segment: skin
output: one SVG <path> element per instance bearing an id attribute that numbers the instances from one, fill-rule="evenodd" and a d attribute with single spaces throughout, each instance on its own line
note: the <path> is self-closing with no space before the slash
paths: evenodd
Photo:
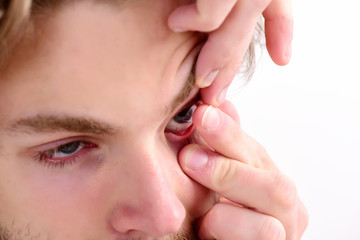
<path id="1" fill-rule="evenodd" d="M 273 61 L 279 65 L 285 65 L 289 63 L 291 56 L 291 45 L 293 34 L 293 19 L 290 0 L 196 0 L 195 2 L 183 5 L 174 10 L 168 19 L 168 26 L 176 32 L 195 31 L 205 32 L 209 33 L 208 38 L 201 51 L 196 66 L 196 85 L 202 88 L 202 100 L 206 103 L 218 106 L 224 102 L 227 89 L 241 65 L 253 35 L 254 28 L 258 20 L 263 15 L 265 22 L 265 32 L 267 49 Z"/>
<path id="2" fill-rule="evenodd" d="M 199 106 L 193 116 L 193 123 L 196 127 L 198 133 L 206 142 L 208 147 L 196 144 L 191 144 L 184 147 L 179 154 L 179 163 L 188 176 L 217 193 L 221 196 L 220 202 L 210 209 L 202 218 L 199 225 L 199 234 L 202 239 L 241 239 L 245 240 L 260 239 L 276 239 L 297 240 L 301 238 L 308 224 L 308 213 L 297 193 L 296 187 L 290 178 L 281 173 L 275 165 L 263 147 L 255 140 L 249 136 L 241 129 L 236 111 L 231 103 L 226 102 L 217 109 L 208 105 Z"/>
<path id="3" fill-rule="evenodd" d="M 1 72 L 0 91 L 0 114 L 1 118 L 0 141 L 1 148 L 0 169 L 0 223 L 16 233 L 20 231 L 21 239 L 26 239 L 26 229 L 30 229 L 32 235 L 41 239 L 92 239 L 155 238 L 178 232 L 191 232 L 191 223 L 206 212 L 214 203 L 216 195 L 186 176 L 179 167 L 177 159 L 178 150 L 188 141 L 170 141 L 164 130 L 169 121 L 197 93 L 195 88 L 190 96 L 171 112 L 166 111 L 182 88 L 190 72 L 198 50 L 193 51 L 201 39 L 195 34 L 179 34 L 171 32 L 164 21 L 174 6 L 170 1 L 166 4 L 162 1 L 139 1 L 128 3 L 118 11 L 105 6 L 92 5 L 86 2 L 79 2 L 56 12 L 45 21 L 35 22 L 35 27 L 41 35 L 31 34 L 19 44 L 7 68 Z M 62 130 L 34 131 L 25 126 L 15 131 L 8 128 L 17 119 L 37 116 L 38 115 L 70 116 L 92 118 L 110 125 L 113 130 L 110 134 L 77 133 Z M 49 167 L 34 161 L 33 157 L 37 152 L 55 147 L 51 144 L 71 138 L 86 140 L 99 146 L 90 150 L 74 164 L 60 168 Z"/>
<path id="4" fill-rule="evenodd" d="M 7 116 L 1 118 L 0 205 L 0 223 L 25 239 L 29 228 L 35 237 L 55 239 L 91 239 L 154 238 L 177 232 L 190 232 L 193 221 L 200 217 L 199 232 L 201 239 L 299 239 L 307 224 L 306 212 L 297 195 L 295 185 L 279 172 L 261 146 L 241 131 L 236 113 L 230 103 L 220 104 L 221 118 L 220 125 L 210 130 L 203 127 L 207 105 L 198 107 L 194 114 L 193 121 L 199 135 L 214 151 L 201 151 L 197 154 L 198 145 L 186 145 L 187 141 L 174 140 L 165 130 L 171 120 L 196 93 L 197 88 L 170 113 L 165 111 L 174 101 L 188 76 L 199 48 L 195 49 L 202 39 L 194 33 L 173 33 L 166 27 L 166 18 L 177 5 L 172 2 L 154 1 L 130 1 L 118 12 L 106 7 L 95 6 L 81 2 L 59 11 L 43 24 L 34 22 L 39 34 L 26 38 L 19 44 L 7 68 L 1 72 L 0 91 L 0 116 Z M 77 133 L 60 130 L 31 132 L 28 127 L 16 132 L 9 128 L 16 119 L 36 116 L 40 114 L 93 118 L 106 123 L 106 127 L 96 133 Z M 93 142 L 99 147 L 87 154 L 85 159 L 62 169 L 52 168 L 33 161 L 34 153 L 50 148 L 49 143 L 74 137 Z M 201 162 L 205 155 L 209 160 L 205 167 L 191 167 L 191 161 Z M 209 188 L 223 196 L 220 203 L 215 205 L 216 195 Z M 279 184 L 289 191 L 277 191 Z M 179 167 L 179 162 L 187 176 Z M 270 193 L 264 197 L 263 192 Z"/>
<path id="5" fill-rule="evenodd" d="M 192 178 L 218 193 L 226 198 L 225 204 L 218 204 L 214 207 L 204 216 L 200 226 L 200 234 L 203 238 L 228 239 L 300 239 L 308 223 L 308 214 L 305 207 L 299 199 L 294 183 L 277 169 L 263 147 L 241 130 L 238 118 L 233 108 L 228 102 L 224 103 L 227 90 L 236 73 L 241 65 L 253 34 L 254 26 L 262 14 L 265 22 L 266 45 L 269 53 L 274 62 L 279 65 L 286 65 L 291 59 L 291 45 L 293 33 L 293 19 L 291 11 L 291 0 L 263 0 L 257 1 L 235 0 L 224 1 L 216 0 L 198 0 L 189 4 L 178 7 L 168 18 L 168 25 L 174 32 L 197 31 L 208 33 L 208 37 L 199 55 L 196 65 L 196 84 L 201 88 L 201 97 L 204 103 L 221 107 L 216 111 L 220 114 L 204 114 L 210 112 L 208 107 L 199 107 L 195 112 L 193 120 L 198 132 L 212 151 L 204 151 L 202 146 L 186 146 L 180 153 L 180 163 L 184 171 Z M 213 127 L 209 130 L 203 126 L 208 121 L 212 122 Z M 217 120 L 213 115 L 220 115 Z M 249 207 L 251 211 L 243 206 Z"/>

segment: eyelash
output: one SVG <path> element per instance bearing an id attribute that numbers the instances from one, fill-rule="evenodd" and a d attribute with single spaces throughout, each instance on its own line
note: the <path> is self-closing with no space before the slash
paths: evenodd
<path id="1" fill-rule="evenodd" d="M 53 148 L 44 151 L 40 151 L 36 153 L 33 157 L 34 161 L 39 163 L 47 167 L 56 168 L 63 168 L 66 166 L 74 164 L 81 160 L 81 158 L 85 157 L 87 153 L 93 149 L 98 147 L 97 145 L 86 141 L 79 140 L 77 141 L 71 141 Z M 70 157 L 66 157 L 59 159 L 54 159 L 52 155 L 61 148 L 74 143 L 78 143 L 81 148 L 80 150 L 76 150 Z"/>
<path id="2" fill-rule="evenodd" d="M 33 157 L 34 161 L 39 163 L 46 167 L 55 168 L 63 168 L 69 166 L 78 162 L 84 157 L 93 149 L 98 147 L 97 145 L 83 140 L 75 140 L 62 143 L 57 146 L 53 148 L 42 151 L 37 151 Z M 58 159 L 54 159 L 53 156 L 56 152 L 59 152 L 60 147 L 65 147 L 70 144 L 74 144 L 77 143 L 79 148 L 81 145 L 81 150 L 77 150 L 75 152 L 70 154 L 72 156 Z M 180 142 L 195 143 L 197 142 L 196 138 L 197 134 L 194 132 L 192 125 L 189 129 L 190 135 L 184 134 L 184 136 L 180 136 L 175 134 L 171 137 L 173 141 Z M 190 106 L 194 105 L 198 105 L 199 100 L 199 96 L 197 96 L 192 100 L 184 107 L 176 114 L 178 114 L 182 111 Z"/>
<path id="3" fill-rule="evenodd" d="M 199 94 L 195 97 L 179 111 L 175 114 L 167 124 L 165 129 L 165 133 L 170 142 L 183 142 L 188 140 L 191 142 L 195 141 L 192 139 L 195 131 L 192 121 L 193 114 L 195 110 L 201 103 Z"/>

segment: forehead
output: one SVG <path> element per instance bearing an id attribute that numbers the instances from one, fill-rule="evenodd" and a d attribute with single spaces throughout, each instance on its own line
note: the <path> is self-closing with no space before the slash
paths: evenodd
<path id="1" fill-rule="evenodd" d="M 2 102 L 10 102 L 17 108 L 17 113 L 28 112 L 33 115 L 36 111 L 64 111 L 71 113 L 88 112 L 90 108 L 97 114 L 103 114 L 118 109 L 125 111 L 131 109 L 145 114 L 161 104 L 169 101 L 176 91 L 179 91 L 184 82 L 176 78 L 179 67 L 184 59 L 197 42 L 195 34 L 174 34 L 167 28 L 166 19 L 169 13 L 174 7 L 172 1 L 128 1 L 117 10 L 106 5 L 95 5 L 82 1 L 65 7 L 44 18 L 35 18 L 34 23 L 34 38 L 25 39 L 16 49 L 14 56 L 1 80 L 0 94 L 3 98 Z M 7 107 L 0 103 L 0 111 Z"/>

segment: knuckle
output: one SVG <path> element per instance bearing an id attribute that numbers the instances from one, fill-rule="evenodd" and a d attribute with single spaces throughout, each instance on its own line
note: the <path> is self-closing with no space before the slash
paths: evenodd
<path id="1" fill-rule="evenodd" d="M 237 170 L 237 166 L 236 164 L 232 164 L 232 161 L 228 160 L 223 160 L 225 161 L 218 161 L 218 163 L 215 174 L 215 184 L 216 188 L 226 190 L 226 188 L 230 186 L 236 175 Z"/>
<path id="2" fill-rule="evenodd" d="M 270 157 L 267 151 L 262 145 L 258 144 L 256 144 L 254 150 L 254 156 L 257 156 L 258 162 L 259 160 L 258 164 L 265 167 L 270 160 L 271 162 Z"/>
<path id="3" fill-rule="evenodd" d="M 269 157 L 269 155 L 267 151 L 262 145 L 258 144 L 256 147 L 256 150 L 258 154 L 260 159 L 268 159 Z"/>
<path id="4" fill-rule="evenodd" d="M 260 240 L 284 240 L 286 235 L 285 230 L 281 222 L 276 219 L 272 217 L 266 217 L 260 226 L 260 231 L 258 231 L 257 239 Z"/>
<path id="5" fill-rule="evenodd" d="M 298 196 L 296 187 L 294 183 L 290 178 L 285 175 L 278 173 L 274 175 L 273 185 L 272 183 L 273 188 L 269 193 L 270 198 L 272 198 L 280 207 L 286 211 L 290 211 L 294 209 L 297 205 L 298 200 Z"/>
<path id="6" fill-rule="evenodd" d="M 254 144 L 252 144 L 253 148 L 251 153 L 253 164 L 255 167 L 263 169 L 269 169 L 271 168 L 273 164 L 271 159 L 266 149 L 254 139 L 252 139 Z"/>

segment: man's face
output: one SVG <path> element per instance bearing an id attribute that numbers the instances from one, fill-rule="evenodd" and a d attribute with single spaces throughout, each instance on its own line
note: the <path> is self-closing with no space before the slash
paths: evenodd
<path id="1" fill-rule="evenodd" d="M 0 73 L 0 224 L 3 231 L 11 231 L 14 238 L 31 239 L 30 235 L 36 239 L 111 239 L 159 237 L 177 232 L 191 232 L 191 223 L 207 211 L 214 202 L 215 196 L 183 174 L 177 162 L 177 152 L 187 143 L 192 130 L 189 120 L 191 112 L 186 115 L 181 110 L 191 108 L 196 102 L 197 89 L 191 90 L 189 94 L 178 95 L 186 86 L 197 52 L 199 36 L 192 34 L 176 34 L 169 31 L 166 25 L 166 17 L 173 8 L 173 1 L 145 1 L 127 1 L 119 9 L 83 2 L 69 5 L 55 12 L 49 17 L 39 17 L 34 24 L 34 35 L 24 39 L 17 47 L 7 68 Z"/>

